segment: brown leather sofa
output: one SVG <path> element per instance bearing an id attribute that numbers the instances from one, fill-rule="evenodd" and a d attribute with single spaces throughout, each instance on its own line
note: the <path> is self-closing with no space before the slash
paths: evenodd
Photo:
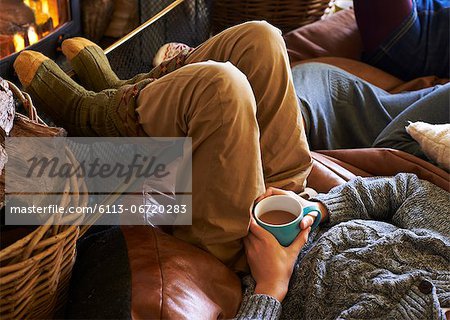
<path id="1" fill-rule="evenodd" d="M 121 229 L 127 244 L 129 262 L 131 273 L 131 314 L 134 319 L 193 319 L 206 319 L 231 318 L 237 313 L 241 300 L 241 286 L 238 276 L 210 254 L 175 238 L 159 229 L 145 226 L 123 226 Z M 365 176 L 394 175 L 400 172 L 411 172 L 417 174 L 420 178 L 428 180 L 449 191 L 450 187 L 450 177 L 448 173 L 423 160 L 400 151 L 389 149 L 359 149 L 355 150 L 323 151 L 313 153 L 314 166 L 308 181 L 308 185 L 319 191 L 324 192 L 357 176 Z"/>
<path id="2" fill-rule="evenodd" d="M 212 255 L 187 243 L 177 239 L 160 229 L 147 226 L 121 226 L 121 232 L 126 244 L 129 268 L 131 274 L 130 291 L 130 316 L 135 319 L 205 319 L 232 318 L 238 310 L 242 297 L 240 280 L 234 273 Z M 392 92 L 416 89 L 444 81 L 433 77 L 428 77 L 407 83 L 388 74 L 357 61 L 361 51 L 361 45 L 353 13 L 347 12 L 337 15 L 330 23 L 319 22 L 286 35 L 286 40 L 293 64 L 306 59 L 334 64 L 358 75 Z M 357 176 L 391 176 L 403 171 L 417 174 L 420 178 L 428 180 L 450 192 L 450 174 L 423 160 L 400 151 L 389 149 L 359 149 L 357 150 L 338 150 L 313 152 L 314 164 L 313 169 L 308 179 L 308 185 L 320 192 L 325 192 Z M 335 35 L 334 39 L 323 39 L 331 33 Z"/>

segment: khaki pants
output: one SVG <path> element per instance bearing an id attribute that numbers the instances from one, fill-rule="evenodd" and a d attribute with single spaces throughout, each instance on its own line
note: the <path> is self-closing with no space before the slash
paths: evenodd
<path id="1" fill-rule="evenodd" d="M 187 65 L 147 85 L 141 92 L 137 101 L 137 110 L 142 127 L 149 136 L 192 136 L 193 164 L 193 221 L 192 226 L 178 226 L 174 228 L 174 235 L 209 251 L 222 261 L 238 270 L 243 270 L 245 264 L 241 240 L 247 234 L 250 216 L 254 200 L 263 193 L 268 185 L 298 191 L 303 189 L 312 164 L 299 110 L 285 45 L 279 30 L 264 22 L 250 22 L 230 28 L 210 39 L 193 51 L 187 59 Z"/>

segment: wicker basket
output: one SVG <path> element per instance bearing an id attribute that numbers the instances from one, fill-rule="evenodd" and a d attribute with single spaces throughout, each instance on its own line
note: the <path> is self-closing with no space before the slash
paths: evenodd
<path id="1" fill-rule="evenodd" d="M 213 8 L 213 32 L 219 32 L 231 26 L 250 20 L 266 20 L 283 31 L 287 32 L 320 19 L 326 9 L 329 5 L 329 0 L 236 0 L 220 0 L 214 1 Z"/>
<path id="2" fill-rule="evenodd" d="M 66 300 L 71 273 L 76 254 L 76 242 L 80 235 L 79 223 L 85 218 L 82 214 L 72 214 L 65 216 L 53 216 L 43 225 L 38 227 L 32 232 L 0 251 L 0 319 L 22 319 L 51 318 L 64 304 Z M 29 118 L 22 115 L 15 119 L 24 123 L 29 127 L 34 123 L 38 136 L 49 136 L 58 135 L 58 130 L 46 126 L 38 116 L 28 96 L 21 93 L 13 84 L 9 83 L 10 87 L 17 98 L 23 101 L 24 107 L 28 109 Z M 64 192 L 60 200 L 60 206 L 86 206 L 88 202 L 88 194 L 86 185 L 81 178 L 73 177 L 66 181 Z M 66 149 L 66 157 L 74 166 L 78 164 L 70 150 Z M 59 219 L 61 226 L 53 225 L 55 219 Z M 31 132 L 27 128 L 24 132 Z"/>

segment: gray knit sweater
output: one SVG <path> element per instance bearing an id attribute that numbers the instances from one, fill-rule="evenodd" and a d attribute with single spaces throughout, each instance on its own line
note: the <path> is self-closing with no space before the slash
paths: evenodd
<path id="1" fill-rule="evenodd" d="M 329 222 L 310 235 L 310 240 L 301 252 L 292 277 L 287 295 L 282 304 L 270 296 L 253 294 L 255 283 L 250 276 L 243 279 L 245 294 L 237 319 L 331 319 L 446 319 L 442 309 L 450 307 L 450 195 L 445 191 L 410 174 L 400 174 L 392 178 L 359 178 L 333 189 L 327 194 L 320 194 L 313 200 L 322 202 L 329 211 Z"/>

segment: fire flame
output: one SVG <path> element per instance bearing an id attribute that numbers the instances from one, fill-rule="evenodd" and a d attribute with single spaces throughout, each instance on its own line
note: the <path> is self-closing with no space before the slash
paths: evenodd
<path id="1" fill-rule="evenodd" d="M 65 22 L 65 18 L 59 16 L 61 8 L 60 0 L 23 0 L 24 4 L 31 8 L 34 14 L 36 23 L 28 25 L 24 25 L 22 30 L 12 35 L 0 35 L 2 36 L 0 44 L 0 59 L 11 54 L 23 50 L 28 46 L 34 44 L 49 34 L 58 27 L 61 23 Z"/>
<path id="2" fill-rule="evenodd" d="M 28 46 L 34 44 L 47 35 L 54 29 L 58 27 L 60 22 L 58 0 L 23 0 L 23 3 L 32 9 L 36 18 L 37 25 L 30 26 L 25 30 L 14 34 L 12 38 L 12 43 L 14 47 L 14 51 L 17 52 L 23 50 Z M 51 29 L 45 30 L 40 29 L 41 25 L 48 22 L 51 17 Z M 0 58 L 11 53 L 11 51 L 5 52 L 1 51 Z"/>
<path id="3" fill-rule="evenodd" d="M 27 31 L 27 33 L 30 46 L 31 45 L 39 41 L 39 38 L 37 33 L 36 32 L 35 28 L 32 26 L 30 26 Z"/>
<path id="4" fill-rule="evenodd" d="M 13 40 L 14 48 L 16 52 L 20 51 L 24 49 L 26 45 L 25 37 L 21 34 L 20 33 L 16 33 L 15 35 L 14 33 Z M 27 30 L 27 34 L 26 36 L 30 45 L 31 45 L 38 42 L 39 40 L 39 36 L 33 26 L 30 26 Z"/>
<path id="5" fill-rule="evenodd" d="M 49 14 L 49 8 L 48 1 L 46 0 L 42 0 L 42 12 L 46 14 Z"/>
<path id="6" fill-rule="evenodd" d="M 21 35 L 16 33 L 13 38 L 13 41 L 15 49 L 16 52 L 24 49 L 25 47 L 25 41 L 23 37 Z"/>

